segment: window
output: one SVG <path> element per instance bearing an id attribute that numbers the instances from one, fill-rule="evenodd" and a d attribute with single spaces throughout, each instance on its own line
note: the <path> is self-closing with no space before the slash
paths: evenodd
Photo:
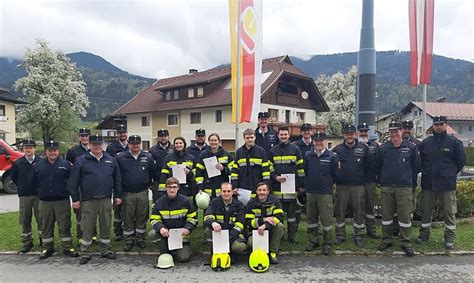
<path id="1" fill-rule="evenodd" d="M 5 105 L 0 105 L 0 116 L 6 116 L 6 114 Z"/>
<path id="2" fill-rule="evenodd" d="M 279 113 L 278 109 L 270 109 L 269 107 L 268 111 L 270 116 L 269 120 L 273 121 L 277 121 L 279 120 L 278 117 L 278 111 Z"/>
<path id="3" fill-rule="evenodd" d="M 203 87 L 198 87 L 197 90 L 197 97 L 203 97 Z"/>
<path id="4" fill-rule="evenodd" d="M 188 88 L 188 98 L 194 98 L 194 89 L 192 88 Z"/>
<path id="5" fill-rule="evenodd" d="M 146 127 L 150 126 L 150 117 L 148 116 L 142 116 L 141 119 L 141 125 L 142 127 Z"/>
<path id="6" fill-rule="evenodd" d="M 190 124 L 200 124 L 201 122 L 201 113 L 199 112 L 193 112 L 191 113 L 190 114 Z"/>
<path id="7" fill-rule="evenodd" d="M 280 82 L 279 84 L 278 82 L 278 90 L 282 93 L 290 94 L 294 94 L 297 95 L 298 93 L 298 89 L 297 85 Z"/>
<path id="8" fill-rule="evenodd" d="M 178 114 L 168 114 L 167 117 L 168 122 L 168 126 L 174 126 L 178 125 L 179 121 L 178 120 Z"/>
<path id="9" fill-rule="evenodd" d="M 172 100 L 171 99 L 171 92 L 169 91 L 167 92 L 166 93 L 165 100 L 168 101 Z"/>
<path id="10" fill-rule="evenodd" d="M 285 110 L 285 122 L 286 124 L 290 124 L 290 119 L 291 111 L 289 110 Z"/>
<path id="11" fill-rule="evenodd" d="M 472 126 L 469 126 L 469 130 L 471 133 L 472 129 Z"/>
<path id="12" fill-rule="evenodd" d="M 115 137 L 116 135 L 116 131 L 112 130 L 111 131 L 107 131 L 107 136 L 111 137 Z"/>
<path id="13" fill-rule="evenodd" d="M 173 98 L 174 100 L 178 100 L 179 98 L 179 90 L 175 90 L 174 93 L 174 97 Z"/>
<path id="14" fill-rule="evenodd" d="M 328 149 L 332 149 L 333 145 L 333 143 L 332 142 L 328 142 Z"/>
<path id="15" fill-rule="evenodd" d="M 142 149 L 145 150 L 149 150 L 150 148 L 150 141 L 142 141 Z"/>
<path id="16" fill-rule="evenodd" d="M 305 112 L 297 112 L 297 122 L 300 123 L 305 123 Z"/>
<path id="17" fill-rule="evenodd" d="M 215 122 L 218 123 L 222 122 L 222 110 L 216 110 L 215 113 Z"/>

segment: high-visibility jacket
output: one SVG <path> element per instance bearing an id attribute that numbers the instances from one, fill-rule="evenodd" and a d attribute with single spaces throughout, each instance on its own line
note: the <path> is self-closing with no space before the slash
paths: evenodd
<path id="1" fill-rule="evenodd" d="M 252 191 L 252 196 L 255 196 L 256 184 L 263 181 L 270 182 L 270 167 L 265 150 L 261 146 L 256 145 L 248 149 L 245 144 L 237 150 L 235 159 L 232 168 L 231 175 L 232 185 L 236 188 L 240 188 Z"/>
<path id="2" fill-rule="evenodd" d="M 171 199 L 165 194 L 155 202 L 150 218 L 150 223 L 155 231 L 159 232 L 161 228 L 171 229 L 184 228 L 188 229 L 190 232 L 197 226 L 197 211 L 191 202 L 184 195 L 177 194 L 175 198 Z"/>
<path id="3" fill-rule="evenodd" d="M 271 149 L 270 161 L 271 169 L 272 189 L 272 194 L 283 200 L 296 200 L 296 193 L 286 194 L 281 194 L 281 183 L 276 181 L 276 177 L 280 176 L 283 174 L 295 174 L 295 189 L 304 187 L 304 179 L 305 175 L 303 162 L 304 163 L 300 150 L 296 145 L 289 143 L 281 143 Z"/>
<path id="4" fill-rule="evenodd" d="M 184 164 L 190 171 L 186 176 L 186 184 L 180 184 L 179 193 L 186 196 L 191 196 L 195 195 L 195 184 L 194 179 L 195 169 L 195 161 L 193 156 L 183 151 L 179 152 L 174 152 L 166 156 L 164 160 L 161 175 L 159 187 L 159 191 L 161 195 L 165 194 L 166 190 L 166 181 L 169 177 L 173 177 L 172 170 L 172 166 L 180 164 Z"/>
<path id="5" fill-rule="evenodd" d="M 242 233 L 244 229 L 245 217 L 245 208 L 243 204 L 237 199 L 233 197 L 231 204 L 227 207 L 221 197 L 217 197 L 211 201 L 208 208 L 206 209 L 204 219 L 204 225 L 212 230 L 212 224 L 216 222 L 221 225 L 223 230 L 229 230 L 229 237 L 231 243 L 239 237 L 243 238 Z"/>
<path id="6" fill-rule="evenodd" d="M 202 190 L 208 194 L 213 198 L 219 195 L 220 191 L 221 191 L 220 186 L 223 182 L 229 182 L 229 178 L 231 167 L 233 163 L 233 159 L 231 155 L 221 147 L 219 147 L 218 151 L 215 153 L 209 148 L 201 152 L 199 160 L 196 163 L 196 177 L 195 179 L 198 190 Z M 224 166 L 224 170 L 221 171 L 221 175 L 209 178 L 203 160 L 207 158 L 213 157 L 214 156 L 217 158 L 218 162 Z"/>
<path id="7" fill-rule="evenodd" d="M 282 223 L 284 220 L 284 213 L 280 202 L 277 197 L 269 194 L 267 200 L 263 203 L 259 201 L 258 197 L 253 198 L 247 203 L 245 216 L 247 224 L 250 230 L 254 230 L 265 223 L 268 230 L 272 224 L 264 221 L 264 218 L 268 217 L 272 217 L 276 223 Z"/>

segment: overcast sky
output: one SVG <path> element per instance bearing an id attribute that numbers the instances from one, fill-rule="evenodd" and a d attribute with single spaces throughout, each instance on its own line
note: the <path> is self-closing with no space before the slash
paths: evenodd
<path id="1" fill-rule="evenodd" d="M 201 70 L 230 62 L 228 0 L 222 0 L 165 0 L 134 1 L 128 0 L 64 0 L 48 1 L 0 0 L 0 56 L 21 57 L 27 47 L 33 47 L 35 38 L 42 38 L 48 41 L 53 49 L 60 49 L 67 53 L 85 51 L 99 55 L 120 68 L 134 74 L 155 78 L 186 73 L 191 67 Z M 263 0 L 263 56 L 270 57 L 285 54 L 305 58 L 313 54 L 327 54 L 358 51 L 361 20 L 362 0 Z M 435 0 L 435 18 L 434 53 L 450 57 L 474 61 L 474 32 L 473 28 L 474 0 Z M 375 32 L 377 50 L 409 50 L 408 17 L 408 0 L 375 0 Z"/>

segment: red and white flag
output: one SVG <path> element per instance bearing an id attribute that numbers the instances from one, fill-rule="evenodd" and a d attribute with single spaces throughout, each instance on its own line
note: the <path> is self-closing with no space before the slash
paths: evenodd
<path id="1" fill-rule="evenodd" d="M 433 47 L 434 13 L 434 0 L 409 0 L 409 18 L 410 40 L 410 71 L 411 69 L 410 81 L 411 85 L 429 84 L 431 80 L 432 59 Z"/>
<path id="2" fill-rule="evenodd" d="M 242 123 L 243 122 L 257 122 L 257 115 L 260 110 L 261 82 L 262 60 L 262 0 L 229 0 L 231 43 L 231 64 L 232 86 L 232 122 Z M 238 99 L 239 105 L 236 104 Z"/>

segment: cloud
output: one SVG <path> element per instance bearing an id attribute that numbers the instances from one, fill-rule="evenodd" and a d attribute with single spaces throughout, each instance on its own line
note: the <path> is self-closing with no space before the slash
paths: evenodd
<path id="1" fill-rule="evenodd" d="M 178 0 L 171 1 L 159 0 L 126 1 L 122 0 L 48 1 L 4 0 L 0 5 L 0 56 L 21 57 L 27 47 L 33 47 L 35 38 L 43 38 L 50 42 L 52 48 L 68 52 L 87 51 L 101 56 L 120 68 L 135 74 L 158 78 L 185 73 L 190 68 L 204 69 L 230 62 L 229 39 L 229 21 L 227 0 L 194 1 Z M 263 23 L 264 57 L 286 54 L 305 58 L 312 54 L 327 54 L 358 51 L 360 32 L 362 1 L 346 0 L 323 1 L 301 0 L 264 1 Z M 473 61 L 473 49 L 472 0 L 437 0 L 435 8 L 435 34 L 434 53 Z M 409 1 L 376 0 L 375 5 L 376 50 L 409 50 L 407 13 Z"/>

